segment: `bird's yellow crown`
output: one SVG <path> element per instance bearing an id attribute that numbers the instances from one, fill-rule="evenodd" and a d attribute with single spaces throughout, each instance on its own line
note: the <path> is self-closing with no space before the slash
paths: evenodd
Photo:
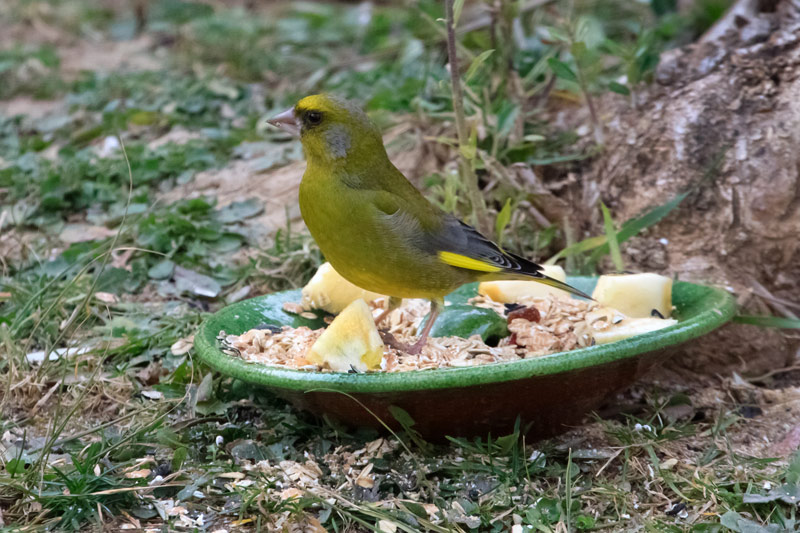
<path id="1" fill-rule="evenodd" d="M 337 167 L 351 167 L 355 165 L 363 165 L 366 157 L 385 153 L 380 133 L 378 129 L 358 106 L 352 102 L 325 94 L 306 96 L 295 105 L 294 113 L 301 130 L 301 142 L 311 165 L 321 165 Z"/>

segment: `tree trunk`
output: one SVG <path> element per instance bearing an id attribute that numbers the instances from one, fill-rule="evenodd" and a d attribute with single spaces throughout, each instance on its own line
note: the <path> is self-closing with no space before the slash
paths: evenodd
<path id="1" fill-rule="evenodd" d="M 607 143 L 602 156 L 592 161 L 582 174 L 582 182 L 596 184 L 617 220 L 626 220 L 685 191 L 693 191 L 681 205 L 653 229 L 629 242 L 624 248 L 631 264 L 640 269 L 669 272 L 683 279 L 719 283 L 734 289 L 745 312 L 790 316 L 800 313 L 800 99 L 800 3 L 788 0 L 768 1 L 741 1 L 699 42 L 664 55 L 656 73 L 656 82 L 637 95 L 637 107 L 618 99 L 606 101 Z M 736 368 L 758 372 L 791 364 L 797 356 L 799 336 L 796 332 L 762 329 L 751 326 L 730 325 L 690 348 L 681 365 L 705 372 Z"/>

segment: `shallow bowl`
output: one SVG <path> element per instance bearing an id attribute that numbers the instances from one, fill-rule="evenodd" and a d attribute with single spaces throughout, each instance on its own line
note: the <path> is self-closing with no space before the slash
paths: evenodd
<path id="1" fill-rule="evenodd" d="M 400 426 L 389 408 L 395 406 L 405 410 L 414 421 L 414 428 L 426 438 L 435 440 L 448 436 L 504 435 L 511 432 L 518 417 L 532 439 L 551 436 L 579 423 L 614 394 L 632 383 L 655 364 L 663 361 L 679 346 L 717 328 L 730 320 L 735 311 L 735 299 L 723 289 L 676 281 L 673 287 L 673 302 L 678 323 L 665 329 L 616 342 L 523 360 L 477 366 L 393 373 L 340 373 L 293 370 L 247 362 L 222 353 L 217 337 L 221 331 L 237 335 L 262 324 L 321 327 L 321 320 L 310 320 L 283 311 L 283 302 L 300 302 L 300 290 L 285 291 L 243 301 L 220 310 L 205 321 L 195 337 L 195 346 L 200 359 L 219 372 L 265 388 L 290 402 L 297 408 L 328 416 L 351 426 L 366 426 L 382 429 L 384 423 L 393 428 Z M 590 293 L 597 277 L 570 277 L 567 282 Z M 462 288 L 448 298 L 451 302 L 462 302 L 477 291 L 474 284 Z"/>

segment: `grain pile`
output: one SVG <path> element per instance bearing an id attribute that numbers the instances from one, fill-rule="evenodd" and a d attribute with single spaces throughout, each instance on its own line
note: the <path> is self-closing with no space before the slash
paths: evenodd
<path id="1" fill-rule="evenodd" d="M 481 365 L 536 357 L 593 345 L 592 331 L 608 327 L 616 319 L 609 312 L 597 309 L 596 303 L 548 295 L 543 298 L 532 298 L 517 305 L 508 307 L 481 296 L 470 299 L 470 305 L 492 309 L 508 319 L 510 335 L 499 342 L 497 346 L 488 346 L 477 334 L 467 339 L 456 337 L 431 338 L 420 354 L 412 356 L 386 345 L 380 371 L 392 372 Z M 238 336 L 220 332 L 219 340 L 225 352 L 249 362 L 302 370 L 327 371 L 309 362 L 306 355 L 323 330 L 312 330 L 306 327 L 293 328 L 286 326 L 250 330 Z M 429 302 L 420 300 L 406 300 L 401 307 L 392 312 L 381 326 L 401 342 L 411 344 L 416 340 L 417 331 L 422 321 L 429 311 Z M 369 303 L 375 317 L 379 316 L 387 304 L 384 298 Z M 287 304 L 284 309 L 289 312 L 299 311 L 296 305 Z"/>

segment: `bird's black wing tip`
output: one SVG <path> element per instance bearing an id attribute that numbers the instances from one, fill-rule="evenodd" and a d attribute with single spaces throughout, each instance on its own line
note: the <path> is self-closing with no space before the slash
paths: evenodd
<path id="1" fill-rule="evenodd" d="M 592 301 L 596 301 L 591 296 L 580 290 L 575 288 L 568 284 L 555 279 L 548 276 L 543 273 L 543 267 L 540 265 L 510 252 L 505 253 L 519 264 L 519 268 L 518 272 L 541 280 L 545 280 L 548 285 L 561 289 L 574 295 Z"/>

